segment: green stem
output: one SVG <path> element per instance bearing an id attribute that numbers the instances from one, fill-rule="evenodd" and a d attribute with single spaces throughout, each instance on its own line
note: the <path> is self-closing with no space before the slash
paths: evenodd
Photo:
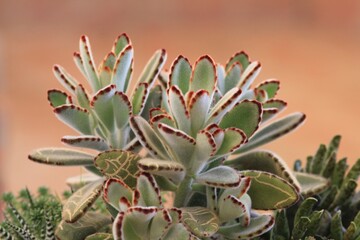
<path id="1" fill-rule="evenodd" d="M 175 193 L 174 206 L 177 207 L 182 207 L 186 206 L 189 196 L 191 192 L 191 187 L 193 180 L 192 176 L 186 175 L 184 179 L 180 184 L 176 192 Z"/>

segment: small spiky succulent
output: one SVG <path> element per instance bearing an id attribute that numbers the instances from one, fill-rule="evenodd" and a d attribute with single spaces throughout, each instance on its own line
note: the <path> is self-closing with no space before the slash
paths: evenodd
<path id="1" fill-rule="evenodd" d="M 318 180 L 319 185 L 315 188 L 310 187 L 310 185 L 303 185 L 303 195 L 304 199 L 288 209 L 277 212 L 276 224 L 272 232 L 272 239 L 302 239 L 306 237 L 313 237 L 325 239 L 331 238 L 336 240 L 340 239 L 355 240 L 360 238 L 360 192 L 356 192 L 357 182 L 360 175 L 360 159 L 346 172 L 348 167 L 346 158 L 337 161 L 337 154 L 340 142 L 340 136 L 335 136 L 328 145 L 321 144 L 316 153 L 312 156 L 307 157 L 306 166 L 302 167 L 300 159 L 295 162 L 294 168 L 299 178 L 305 173 L 312 174 L 313 178 Z"/>
<path id="2" fill-rule="evenodd" d="M 55 76 L 71 94 L 52 89 L 48 93 L 49 101 L 59 119 L 80 133 L 80 136 L 64 136 L 61 141 L 70 146 L 98 150 L 98 154 L 66 148 L 44 148 L 33 151 L 29 156 L 30 160 L 51 165 L 82 166 L 94 174 L 84 178 L 72 179 L 68 182 L 75 192 L 63 207 L 62 220 L 57 229 L 56 235 L 58 239 L 168 239 L 202 239 L 244 239 L 257 237 L 271 229 L 274 224 L 274 217 L 255 210 L 273 210 L 286 208 L 296 203 L 302 190 L 302 184 L 311 184 L 312 190 L 320 187 L 312 174 L 295 175 L 277 155 L 267 151 L 252 150 L 294 130 L 305 120 L 303 113 L 295 113 L 275 121 L 269 121 L 287 106 L 285 101 L 275 98 L 279 88 L 279 80 L 269 80 L 251 87 L 261 68 L 260 62 L 250 60 L 243 51 L 232 56 L 226 65 L 216 64 L 212 58 L 206 55 L 199 58 L 192 67 L 186 57 L 180 56 L 173 62 L 169 72 L 162 70 L 166 57 L 165 50 L 158 50 L 147 64 L 132 90 L 133 46 L 125 33 L 117 38 L 111 51 L 96 69 L 88 38 L 83 35 L 80 40 L 80 52 L 74 54 L 75 62 L 91 87 L 91 91 L 86 91 L 84 87 L 60 66 L 54 66 Z M 100 230 L 112 222 L 108 216 L 88 211 L 100 195 L 114 219 L 112 234 Z M 161 196 L 162 191 L 174 192 L 173 206 L 164 208 Z"/>

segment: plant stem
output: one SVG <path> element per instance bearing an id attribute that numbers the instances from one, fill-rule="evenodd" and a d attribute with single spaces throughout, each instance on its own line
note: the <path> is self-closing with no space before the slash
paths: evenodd
<path id="1" fill-rule="evenodd" d="M 186 175 L 184 179 L 180 184 L 176 192 L 175 193 L 174 206 L 177 207 L 182 207 L 186 206 L 187 200 L 188 202 L 189 195 L 191 192 L 191 185 L 193 181 L 193 179 L 190 175 Z"/>

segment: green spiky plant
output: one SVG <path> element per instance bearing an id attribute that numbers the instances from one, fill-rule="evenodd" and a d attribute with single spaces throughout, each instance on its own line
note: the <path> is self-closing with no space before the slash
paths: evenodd
<path id="1" fill-rule="evenodd" d="M 278 212 L 276 216 L 276 224 L 271 233 L 272 239 L 300 239 L 314 237 L 322 239 L 349 240 L 355 240 L 360 239 L 360 191 L 356 192 L 357 184 L 360 174 L 360 159 L 347 171 L 348 166 L 346 157 L 339 160 L 336 159 L 341 137 L 336 135 L 328 145 L 321 144 L 316 153 L 312 156 L 307 157 L 306 164 L 303 168 L 300 159 L 295 162 L 294 169 L 300 178 L 305 173 L 312 174 L 313 178 L 317 178 L 319 183 L 318 188 L 312 188 L 308 185 L 303 185 L 303 199 L 289 209 Z"/>
<path id="2" fill-rule="evenodd" d="M 269 121 L 286 107 L 286 102 L 275 98 L 280 86 L 278 80 L 268 80 L 252 88 L 253 83 L 262 66 L 256 61 L 251 62 L 244 52 L 236 53 L 225 66 L 216 64 L 210 56 L 199 57 L 193 67 L 185 57 L 179 56 L 172 64 L 170 72 L 162 71 L 166 56 L 164 49 L 157 51 L 145 67 L 138 80 L 133 83 L 132 75 L 133 57 L 133 47 L 125 33 L 117 38 L 111 51 L 97 69 L 93 58 L 88 38 L 83 35 L 80 40 L 80 52 L 74 54 L 75 63 L 88 81 L 92 91 L 88 91 L 59 65 L 54 67 L 55 76 L 71 95 L 59 90 L 49 90 L 48 98 L 57 118 L 79 132 L 81 136 L 64 136 L 62 142 L 73 147 L 87 148 L 99 151 L 97 155 L 88 152 L 64 148 L 45 148 L 34 150 L 28 159 L 45 164 L 68 166 L 83 166 L 94 175 L 72 179 L 69 183 L 75 191 L 63 207 L 61 223 L 57 227 L 56 235 L 58 239 L 170 239 L 212 239 L 244 239 L 257 237 L 271 229 L 274 224 L 274 216 L 255 211 L 282 209 L 295 204 L 302 188 L 301 184 L 310 184 L 316 190 L 321 184 L 309 174 L 302 174 L 299 183 L 296 177 L 281 159 L 273 153 L 254 149 L 297 128 L 306 119 L 302 113 L 295 113 L 273 122 Z M 108 215 L 88 211 L 100 195 L 114 219 L 112 234 L 98 231 L 113 222 Z M 174 207 L 164 207 L 161 196 L 162 191 L 174 192 Z"/>

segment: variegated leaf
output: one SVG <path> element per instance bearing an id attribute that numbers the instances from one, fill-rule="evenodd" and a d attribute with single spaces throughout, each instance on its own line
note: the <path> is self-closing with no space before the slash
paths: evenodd
<path id="1" fill-rule="evenodd" d="M 248 55 L 243 51 L 236 53 L 235 55 L 230 58 L 226 65 L 226 71 L 229 71 L 231 67 L 235 63 L 237 62 L 241 64 L 243 72 L 246 68 L 247 68 L 250 63 L 250 61 Z"/>
<path id="2" fill-rule="evenodd" d="M 55 108 L 65 104 L 71 104 L 72 102 L 71 97 L 66 94 L 66 93 L 59 90 L 54 89 L 48 91 L 48 100 L 51 106 Z"/>
<path id="3" fill-rule="evenodd" d="M 192 68 L 187 58 L 184 57 L 180 55 L 176 58 L 171 67 L 171 70 L 169 78 L 169 82 L 170 86 L 176 85 L 181 91 L 183 95 L 187 93 L 189 89 L 189 85 L 192 72 Z"/>
<path id="4" fill-rule="evenodd" d="M 192 75 L 190 83 L 190 90 L 195 92 L 201 89 L 203 89 L 207 91 L 211 95 L 212 93 L 215 89 L 217 80 L 215 63 L 214 62 L 212 58 L 207 55 L 200 57 L 197 61 L 194 66 Z"/>
<path id="5" fill-rule="evenodd" d="M 61 141 L 66 144 L 74 147 L 87 148 L 96 150 L 101 151 L 105 151 L 110 149 L 110 147 L 105 140 L 99 137 L 90 135 L 84 135 L 82 136 L 66 136 L 62 137 Z"/>
<path id="6" fill-rule="evenodd" d="M 132 98 L 133 114 L 137 115 L 141 113 L 145 105 L 146 100 L 149 94 L 149 84 L 145 82 L 141 82 L 136 88 L 132 96 Z"/>
<path id="7" fill-rule="evenodd" d="M 141 157 L 130 152 L 118 150 L 112 150 L 110 151 L 102 152 L 96 156 L 94 162 L 96 167 L 106 176 L 110 178 L 115 178 L 120 179 L 126 183 L 129 186 L 133 188 L 136 184 L 136 176 L 138 172 L 137 162 Z"/>
<path id="8" fill-rule="evenodd" d="M 206 208 L 198 207 L 189 207 L 185 208 L 181 208 L 182 214 L 182 218 L 181 220 L 188 230 L 192 232 L 195 236 L 202 238 L 205 237 L 209 237 L 216 233 L 219 228 L 219 221 L 216 215 L 210 210 Z"/>
<path id="9" fill-rule="evenodd" d="M 105 226 L 111 223 L 110 217 L 98 213 L 92 212 L 88 212 L 80 219 L 74 223 L 69 223 L 64 220 L 60 222 L 56 230 L 56 235 L 57 239 L 61 239 L 82 240 L 88 236 L 95 233 Z"/>
<path id="10" fill-rule="evenodd" d="M 138 166 L 141 171 L 148 172 L 152 174 L 165 177 L 176 183 L 177 183 L 183 179 L 185 174 L 185 169 L 183 165 L 179 163 L 172 161 L 161 160 L 148 158 L 143 158 L 138 161 Z"/>
<path id="11" fill-rule="evenodd" d="M 54 65 L 53 70 L 53 72 L 55 76 L 58 80 L 69 92 L 74 93 L 75 93 L 75 89 L 78 84 L 77 80 L 73 77 L 62 67 L 58 65 Z"/>
<path id="12" fill-rule="evenodd" d="M 94 182 L 89 183 L 75 192 L 67 201 L 63 207 L 62 215 L 62 219 L 69 223 L 73 223 L 82 217 L 96 200 L 100 194 L 104 181 L 105 180 L 101 179 Z"/>
<path id="13" fill-rule="evenodd" d="M 242 74 L 239 82 L 237 87 L 240 87 L 243 91 L 247 91 L 248 89 L 255 79 L 260 72 L 261 70 L 261 65 L 259 62 L 255 61 L 255 62 L 250 63 L 246 69 L 244 70 Z"/>
<path id="14" fill-rule="evenodd" d="M 70 149 L 62 148 L 42 148 L 35 150 L 29 154 L 28 158 L 33 161 L 45 164 L 53 165 L 66 166 L 71 166 L 92 165 L 93 163 L 94 156 L 90 154 L 80 151 Z"/>
<path id="15" fill-rule="evenodd" d="M 117 56 L 121 53 L 126 46 L 131 44 L 131 42 L 127 34 L 126 33 L 122 33 L 122 34 L 118 36 L 114 43 L 112 50 L 115 54 Z"/>
<path id="16" fill-rule="evenodd" d="M 166 60 L 167 56 L 166 51 L 163 49 L 156 51 L 149 61 L 148 62 L 144 69 L 139 78 L 139 83 L 147 83 L 151 87 L 153 82 L 155 81 L 159 74 Z"/>
<path id="17" fill-rule="evenodd" d="M 301 194 L 305 196 L 311 196 L 321 192 L 325 190 L 329 185 L 329 181 L 326 179 L 318 175 L 311 174 L 307 173 L 295 172 L 294 173 L 301 187 Z"/>
<path id="18" fill-rule="evenodd" d="M 296 203 L 299 198 L 299 194 L 296 190 L 294 186 L 285 180 L 273 174 L 267 172 L 251 170 L 245 171 L 240 171 L 240 173 L 246 176 L 251 177 L 251 184 L 250 188 L 248 192 L 252 200 L 253 209 L 270 210 L 279 209 L 288 207 Z M 265 196 L 272 196 L 270 198 Z"/>
<path id="19" fill-rule="evenodd" d="M 195 180 L 198 183 L 213 187 L 220 188 L 227 188 L 238 187 L 241 179 L 237 171 L 230 167 L 226 166 L 220 166 L 213 168 L 205 172 L 198 174 Z"/>
<path id="20" fill-rule="evenodd" d="M 230 166 L 240 171 L 243 170 L 255 170 L 268 172 L 276 175 L 286 180 L 296 188 L 299 193 L 300 191 L 300 185 L 293 173 L 284 160 L 283 160 L 278 156 L 271 152 L 267 151 L 255 151 L 253 152 L 247 153 L 234 158 L 230 160 L 224 162 L 225 165 Z"/>
<path id="21" fill-rule="evenodd" d="M 266 92 L 266 93 L 269 99 L 271 99 L 276 96 L 277 93 L 280 87 L 280 82 L 277 80 L 268 80 L 266 81 L 261 83 L 255 88 L 256 90 L 254 91 L 263 90 Z"/>
<path id="22" fill-rule="evenodd" d="M 131 45 L 127 45 L 120 53 L 116 61 L 113 71 L 112 78 L 111 82 L 116 85 L 116 90 L 120 92 L 126 92 L 128 85 L 129 75 L 131 74 L 133 65 L 133 55 L 134 53 L 133 48 Z"/>
<path id="23" fill-rule="evenodd" d="M 115 91 L 116 86 L 114 85 L 110 85 L 98 91 L 91 101 L 91 105 L 93 108 L 95 112 L 97 117 L 106 127 L 110 132 L 113 132 L 115 127 L 114 120 L 114 115 L 112 101 Z"/>
<path id="24" fill-rule="evenodd" d="M 85 109 L 76 106 L 71 104 L 67 104 L 61 106 L 54 109 L 55 114 L 57 118 L 75 130 L 85 135 L 90 135 L 93 133 L 91 120 L 89 112 Z"/>
<path id="25" fill-rule="evenodd" d="M 191 132 L 193 136 L 197 136 L 196 135 L 200 129 L 201 130 L 204 126 L 205 122 L 207 118 L 211 103 L 211 99 L 208 92 L 204 90 L 198 90 L 191 98 L 190 103 L 188 108 L 189 108 L 190 117 L 191 125 Z"/>
<path id="26" fill-rule="evenodd" d="M 119 211 L 125 211 L 129 208 L 132 201 L 132 195 L 133 193 L 130 187 L 125 184 L 122 180 L 113 178 L 109 178 L 105 183 L 103 189 L 103 197 L 105 202 L 106 202 Z"/>
<path id="27" fill-rule="evenodd" d="M 218 213 L 219 218 L 222 223 L 237 219 L 242 223 L 242 226 L 247 226 L 250 224 L 251 210 L 251 200 L 248 194 L 245 194 L 240 198 L 239 199 L 232 195 L 230 195 L 218 202 L 219 211 L 219 215 Z"/>
<path id="28" fill-rule="evenodd" d="M 302 113 L 294 113 L 276 121 L 269 124 L 258 131 L 254 135 L 248 142 L 237 150 L 236 153 L 240 153 L 245 152 L 260 146 L 276 139 L 292 131 L 298 127 L 303 123 L 305 119 L 305 115 Z"/>
<path id="29" fill-rule="evenodd" d="M 228 112 L 222 119 L 219 125 L 222 129 L 233 127 L 240 129 L 246 134 L 247 138 L 250 138 L 253 134 L 258 128 L 261 121 L 262 111 L 262 107 L 260 103 L 256 101 L 252 101 L 244 100 Z"/>

